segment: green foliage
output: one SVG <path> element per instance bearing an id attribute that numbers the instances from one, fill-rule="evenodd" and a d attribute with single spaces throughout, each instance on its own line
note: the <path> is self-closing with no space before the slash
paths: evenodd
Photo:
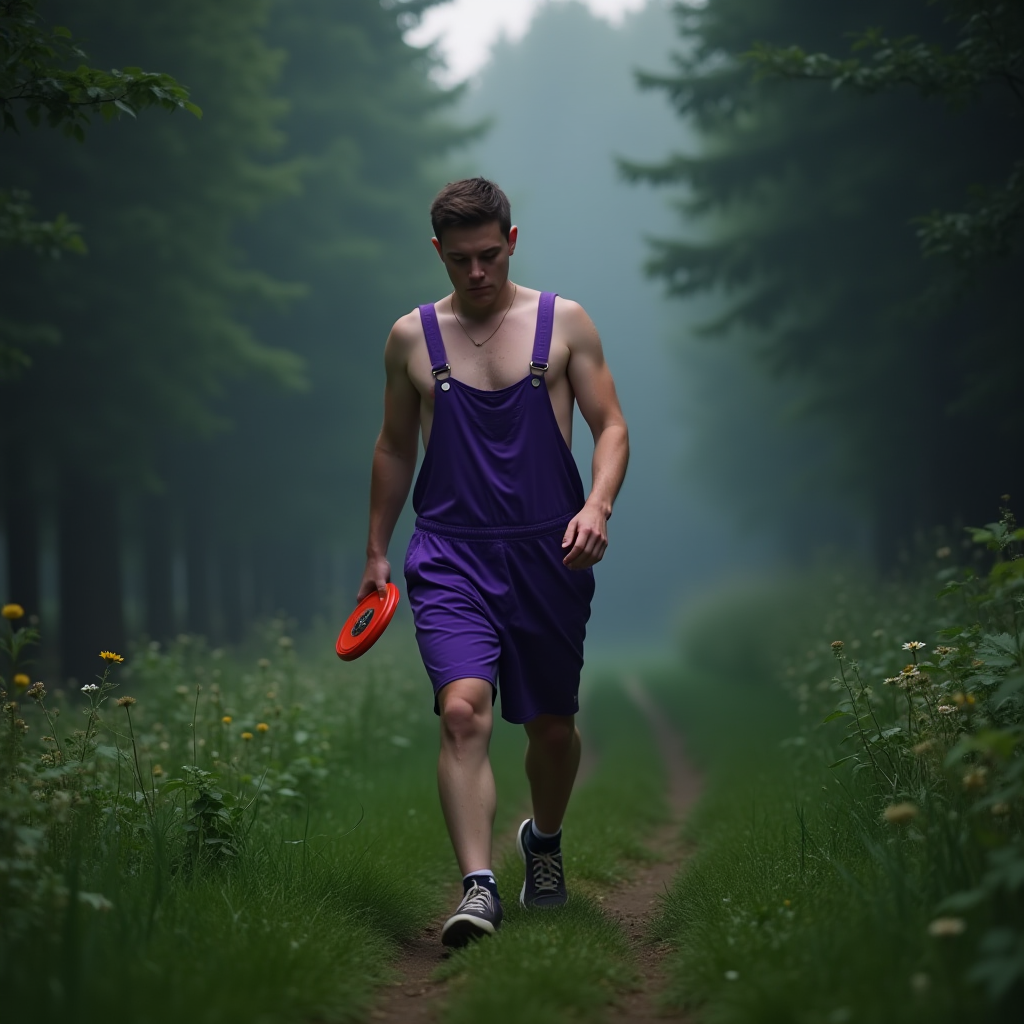
<path id="1" fill-rule="evenodd" d="M 996 561 L 982 574 L 984 558 L 968 557 L 963 567 L 947 567 L 954 549 L 942 543 L 928 576 L 884 584 L 855 575 L 807 583 L 819 610 L 808 620 L 805 600 L 781 602 L 794 615 L 763 645 L 747 623 L 785 620 L 778 603 L 719 605 L 717 637 L 731 633 L 752 656 L 745 673 L 727 655 L 717 668 L 708 650 L 683 690 L 664 692 L 693 721 L 711 777 L 709 795 L 689 829 L 700 842 L 694 868 L 679 878 L 654 934 L 677 944 L 669 999 L 679 1004 L 704 1004 L 708 1021 L 832 1020 L 1010 1020 L 1023 981 L 1020 829 L 1024 807 L 1021 685 L 1024 680 L 1020 627 L 1024 559 L 1016 558 L 1021 534 L 1007 509 L 998 523 L 972 533 L 964 553 L 973 557 L 972 541 L 991 548 Z M 764 665 L 763 646 L 774 656 L 783 642 L 791 651 L 781 672 Z M 793 700 L 787 712 L 777 682 L 779 678 Z"/>
<path id="2" fill-rule="evenodd" d="M 757 43 L 747 55 L 761 76 L 829 81 L 834 89 L 848 89 L 868 95 L 910 85 L 924 97 L 938 97 L 959 108 L 978 100 L 994 88 L 1009 90 L 1024 112 L 1024 13 L 1017 4 L 988 0 L 957 0 L 948 4 L 952 18 L 960 22 L 960 39 L 954 49 L 912 36 L 890 39 L 878 28 L 856 35 L 852 51 L 868 55 L 842 59 L 823 54 L 808 54 L 798 46 L 778 47 Z M 949 255 L 965 263 L 987 256 L 1007 256 L 1014 250 L 1015 237 L 1024 224 L 1024 160 L 1015 162 L 1006 186 L 999 190 L 977 189 L 973 213 L 934 213 L 921 219 L 920 238 L 926 255 Z"/>
<path id="3" fill-rule="evenodd" d="M 135 117 L 138 110 L 157 105 L 169 111 L 184 109 L 198 117 L 202 112 L 189 98 L 189 91 L 168 74 L 145 72 L 136 66 L 105 72 L 80 63 L 71 71 L 66 66 L 87 57 L 67 27 L 55 26 L 47 33 L 38 14 L 39 0 L 5 0 L 0 6 L 0 111 L 4 130 L 17 130 L 16 105 L 23 106 L 25 118 L 35 127 L 45 118 L 50 127 L 61 128 L 65 134 L 84 142 L 84 128 L 97 111 L 107 121 L 122 113 Z"/>
<path id="4" fill-rule="evenodd" d="M 373 662 L 341 670 L 327 642 L 324 657 L 300 660 L 282 621 L 271 621 L 243 663 L 186 636 L 167 649 L 149 645 L 121 664 L 110 654 L 99 677 L 74 695 L 48 695 L 44 685 L 4 684 L 0 747 L 0 973 L 8 1020 L 49 1022 L 63 1019 L 176 1021 L 186 1015 L 209 1021 L 230 1019 L 355 1021 L 363 1017 L 375 986 L 383 981 L 397 941 L 418 931 L 435 911 L 452 854 L 437 807 L 431 768 L 436 754 L 436 720 L 430 710 L 429 688 L 402 639 L 390 636 L 375 649 Z M 503 778 L 520 756 L 501 736 L 496 743 L 496 770 Z M 31 637 L 3 626 L 22 661 Z"/>

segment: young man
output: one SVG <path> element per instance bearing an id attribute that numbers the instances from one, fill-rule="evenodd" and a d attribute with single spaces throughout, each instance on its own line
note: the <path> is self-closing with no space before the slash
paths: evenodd
<path id="1" fill-rule="evenodd" d="M 464 881 L 464 899 L 442 929 L 442 943 L 454 947 L 499 928 L 503 914 L 490 860 L 496 793 L 488 755 L 495 691 L 500 686 L 503 718 L 524 725 L 528 739 L 526 766 L 534 814 L 520 825 L 516 843 L 527 870 L 520 901 L 529 907 L 554 907 L 567 901 L 560 846 L 561 826 L 580 760 L 580 737 L 575 725 L 585 629 L 594 589 L 593 568 L 608 548 L 607 523 L 629 459 L 627 430 L 597 331 L 577 303 L 515 285 L 507 276 L 517 237 L 507 197 L 494 183 L 478 177 L 447 185 L 431 204 L 433 242 L 455 291 L 397 320 L 385 345 L 384 423 L 373 454 L 367 562 L 358 597 L 383 590 L 390 576 L 387 548 L 413 478 L 421 432 L 426 453 L 412 499 L 418 518 L 404 568 L 420 651 L 434 690 L 441 730 L 438 782 L 442 809 Z M 574 401 L 594 435 L 593 486 L 587 500 L 570 448 Z"/>

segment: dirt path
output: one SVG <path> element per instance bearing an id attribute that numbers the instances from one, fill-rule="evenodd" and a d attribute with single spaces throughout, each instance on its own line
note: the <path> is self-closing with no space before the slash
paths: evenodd
<path id="1" fill-rule="evenodd" d="M 645 715 L 666 768 L 671 819 L 658 828 L 646 844 L 659 859 L 639 867 L 630 882 L 614 889 L 603 900 L 604 911 L 618 921 L 633 945 L 638 962 L 640 986 L 628 994 L 609 1012 L 608 1021 L 635 1024 L 687 1019 L 681 1014 L 661 1014 L 656 1005 L 657 997 L 665 982 L 662 967 L 667 948 L 645 944 L 644 939 L 650 921 L 658 908 L 658 899 L 667 889 L 688 853 L 680 838 L 680 825 L 700 794 L 701 778 L 686 757 L 683 742 L 637 679 L 626 680 L 626 692 Z"/>
<path id="2" fill-rule="evenodd" d="M 626 691 L 645 715 L 666 767 L 671 820 L 656 830 L 647 843 L 658 859 L 637 869 L 630 883 L 609 891 L 602 901 L 606 913 L 620 922 L 635 948 L 642 982 L 636 991 L 627 994 L 609 1013 L 609 1021 L 639 1024 L 648 1021 L 683 1020 L 682 1016 L 662 1016 L 656 1012 L 655 999 L 664 982 L 661 966 L 666 950 L 643 943 L 648 923 L 657 906 L 657 899 L 671 881 L 687 853 L 679 839 L 680 824 L 700 792 L 700 777 L 686 759 L 681 739 L 664 718 L 637 678 L 626 681 Z M 401 957 L 394 966 L 400 979 L 385 988 L 370 1015 L 370 1020 L 422 1024 L 435 1024 L 447 983 L 432 981 L 432 974 L 449 953 L 439 942 L 440 929 L 447 915 L 447 910 L 404 946 Z M 497 865 L 513 846 L 520 816 L 516 817 L 516 825 L 496 840 L 494 861 Z M 592 749 L 585 748 L 576 785 L 583 784 L 597 766 L 598 758 Z M 461 888 L 454 883 L 444 906 L 455 906 Z"/>

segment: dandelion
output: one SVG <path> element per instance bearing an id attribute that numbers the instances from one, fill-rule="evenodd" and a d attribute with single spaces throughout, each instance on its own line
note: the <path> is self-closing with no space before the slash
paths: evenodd
<path id="1" fill-rule="evenodd" d="M 962 692 L 954 695 L 952 699 L 955 704 L 959 707 L 970 706 L 976 703 L 975 697 L 971 694 Z"/>
<path id="2" fill-rule="evenodd" d="M 244 741 L 251 741 L 253 738 L 253 733 L 248 731 L 243 731 L 241 734 L 241 739 Z"/>
<path id="3" fill-rule="evenodd" d="M 259 722 L 256 727 L 257 732 L 264 734 L 269 731 L 269 725 L 264 722 Z"/>
<path id="4" fill-rule="evenodd" d="M 153 776 L 158 778 L 165 774 L 164 770 L 161 765 L 158 764 L 153 766 L 152 771 Z"/>
<path id="5" fill-rule="evenodd" d="M 231 724 L 234 718 L 230 715 L 224 715 L 221 720 L 222 724 L 227 725 Z"/>
<path id="6" fill-rule="evenodd" d="M 124 660 L 123 656 L 111 651 L 102 651 L 98 654 L 100 658 L 109 663 L 122 663 Z"/>
<path id="7" fill-rule="evenodd" d="M 784 907 L 788 908 L 792 906 L 791 900 L 787 899 L 786 898 L 783 902 Z"/>
<path id="8" fill-rule="evenodd" d="M 918 641 L 910 641 L 902 645 L 903 650 L 914 652 L 926 649 L 926 645 L 922 642 Z"/>
<path id="9" fill-rule="evenodd" d="M 937 707 L 937 710 L 940 714 L 948 716 L 956 713 L 959 709 L 954 705 L 942 704 Z"/>
<path id="10" fill-rule="evenodd" d="M 966 923 L 962 918 L 952 917 L 943 917 L 934 919 L 928 926 L 928 934 L 934 937 L 952 937 L 960 935 L 966 930 Z"/>
<path id="11" fill-rule="evenodd" d="M 15 603 L 10 603 L 3 606 L 0 614 L 9 621 L 15 621 L 25 616 L 24 608 L 20 605 Z"/>
<path id="12" fill-rule="evenodd" d="M 259 659 L 257 663 L 258 667 L 262 670 L 268 670 L 271 664 L 270 660 L 264 657 Z"/>
<path id="13" fill-rule="evenodd" d="M 16 687 L 21 688 L 27 687 L 31 681 L 29 676 L 24 673 L 16 673 L 13 678 L 13 683 Z"/>
<path id="14" fill-rule="evenodd" d="M 836 640 L 831 643 L 831 648 L 836 655 L 843 651 L 844 646 L 844 642 L 841 640 Z"/>
<path id="15" fill-rule="evenodd" d="M 914 819 L 919 813 L 917 806 L 909 802 L 901 802 L 903 803 L 894 804 L 887 806 L 882 813 L 882 819 L 889 824 L 900 825 L 906 824 Z"/>
<path id="16" fill-rule="evenodd" d="M 975 768 L 963 776 L 962 783 L 965 790 L 976 790 L 983 789 L 986 785 L 988 770 L 986 766 L 982 765 Z"/>
<path id="17" fill-rule="evenodd" d="M 38 702 L 42 701 L 46 694 L 45 688 L 42 682 L 35 682 L 27 691 L 27 696 Z"/>
<path id="18" fill-rule="evenodd" d="M 129 696 L 121 696 L 116 701 L 117 706 L 122 707 L 129 707 L 134 705 L 137 703 L 136 698 Z"/>

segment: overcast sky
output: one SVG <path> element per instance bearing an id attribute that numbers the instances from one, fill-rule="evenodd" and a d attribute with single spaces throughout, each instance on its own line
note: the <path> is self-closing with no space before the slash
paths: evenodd
<path id="1" fill-rule="evenodd" d="M 545 2 L 564 2 L 564 0 L 450 0 L 428 10 L 420 24 L 405 36 L 413 45 L 422 46 L 436 41 L 447 63 L 447 71 L 439 76 L 445 84 L 452 84 L 473 75 L 487 60 L 492 44 L 503 34 L 514 41 L 525 35 L 535 11 Z M 616 23 L 628 12 L 643 7 L 646 0 L 580 0 L 595 14 Z"/>

